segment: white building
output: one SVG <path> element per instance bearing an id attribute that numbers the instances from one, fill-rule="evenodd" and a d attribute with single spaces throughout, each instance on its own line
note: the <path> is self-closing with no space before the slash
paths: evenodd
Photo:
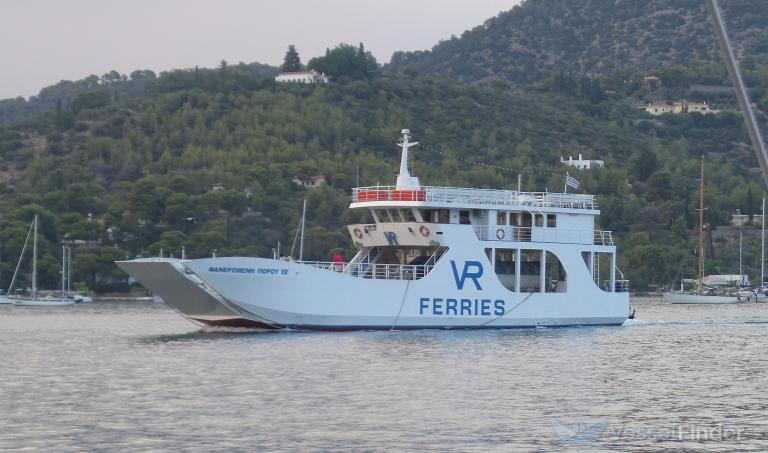
<path id="1" fill-rule="evenodd" d="M 307 84 L 320 83 L 324 84 L 329 82 L 329 77 L 323 73 L 320 73 L 314 70 L 309 71 L 295 72 L 284 72 L 275 77 L 276 82 L 287 83 L 302 83 Z"/>
<path id="2" fill-rule="evenodd" d="M 690 113 L 695 112 L 705 114 L 714 114 L 719 112 L 716 110 L 710 109 L 709 105 L 705 102 L 701 103 L 695 102 L 682 101 L 680 102 L 675 102 L 671 104 L 663 103 L 657 103 L 653 104 L 649 102 L 645 107 L 643 107 L 646 112 L 652 115 L 661 115 L 665 113 L 671 113 L 675 114 L 684 113 Z"/>
<path id="3" fill-rule="evenodd" d="M 580 155 L 579 153 L 578 160 L 573 160 L 571 155 L 567 161 L 561 156 L 560 162 L 565 165 L 571 166 L 575 167 L 580 170 L 589 170 L 593 168 L 604 168 L 604 160 L 584 160 L 581 153 Z"/>

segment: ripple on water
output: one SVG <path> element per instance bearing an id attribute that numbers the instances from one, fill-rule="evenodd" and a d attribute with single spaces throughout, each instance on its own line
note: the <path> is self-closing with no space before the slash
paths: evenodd
<path id="1" fill-rule="evenodd" d="M 48 451 L 112 450 L 129 451 L 166 450 L 199 451 L 340 449 L 460 451 L 586 449 L 633 451 L 668 449 L 763 450 L 767 440 L 765 416 L 768 358 L 764 352 L 768 321 L 768 303 L 724 307 L 664 305 L 655 299 L 637 299 L 637 318 L 619 327 L 464 331 L 413 331 L 329 333 L 197 328 L 161 305 L 149 303 L 98 303 L 67 308 L 41 309 L 0 306 L 0 450 L 34 449 Z"/>

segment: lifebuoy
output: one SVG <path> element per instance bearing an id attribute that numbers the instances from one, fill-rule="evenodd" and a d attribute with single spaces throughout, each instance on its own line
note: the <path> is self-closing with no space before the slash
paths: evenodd
<path id="1" fill-rule="evenodd" d="M 425 237 L 429 236 L 430 233 L 428 228 L 426 226 L 422 225 L 419 229 L 420 234 Z"/>
<path id="2" fill-rule="evenodd" d="M 354 234 L 356 238 L 361 239 L 363 235 L 362 231 L 358 228 L 356 228 L 353 230 L 353 234 Z"/>
<path id="3" fill-rule="evenodd" d="M 502 228 L 498 228 L 496 232 L 496 236 L 498 240 L 503 240 L 505 236 L 505 232 Z"/>

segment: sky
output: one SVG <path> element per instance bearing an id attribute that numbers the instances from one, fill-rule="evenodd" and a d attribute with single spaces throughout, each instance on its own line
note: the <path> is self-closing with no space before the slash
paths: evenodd
<path id="1" fill-rule="evenodd" d="M 521 0 L 225 0 L 216 1 L 186 0 L 132 0 L 128 1 L 92 0 L 2 0 L 0 4 L 0 14 L 3 24 L 0 28 L 0 99 L 37 94 L 41 88 L 63 80 L 81 79 L 91 74 L 101 75 L 113 69 L 126 75 L 137 69 L 150 69 L 157 72 L 177 68 L 216 67 L 223 58 L 231 64 L 257 62 L 280 65 L 289 43 L 296 45 L 303 63 L 342 42 L 356 45 L 362 41 L 381 63 L 387 63 L 394 51 L 429 49 L 440 40 L 457 35 L 518 4 Z"/>

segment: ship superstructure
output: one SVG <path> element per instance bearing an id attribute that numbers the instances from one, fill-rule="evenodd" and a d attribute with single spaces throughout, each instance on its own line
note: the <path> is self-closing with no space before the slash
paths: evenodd
<path id="1" fill-rule="evenodd" d="M 423 186 L 408 170 L 410 131 L 402 130 L 400 172 L 395 185 L 353 188 L 350 208 L 368 210 L 373 223 L 348 225 L 349 234 L 358 252 L 349 262 L 289 262 L 264 258 L 230 257 L 184 260 L 153 258 L 118 262 L 119 266 L 154 292 L 185 317 L 202 324 L 286 328 L 323 329 L 491 328 L 581 325 L 615 325 L 623 323 L 629 312 L 628 281 L 622 278 L 615 263 L 617 255 L 611 232 L 594 228 L 599 212 L 594 195 Z"/>

